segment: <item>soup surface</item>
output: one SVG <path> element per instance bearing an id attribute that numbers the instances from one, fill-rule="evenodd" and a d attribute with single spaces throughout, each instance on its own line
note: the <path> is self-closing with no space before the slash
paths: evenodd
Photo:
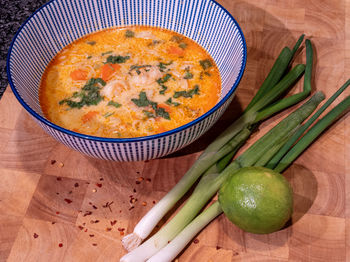
<path id="1" fill-rule="evenodd" d="M 43 76 L 40 89 L 40 103 L 45 116 L 54 123 L 65 128 L 84 134 L 103 137 L 125 138 L 145 136 L 159 133 L 179 127 L 193 120 L 208 111 L 218 102 L 221 86 L 220 74 L 214 62 L 202 47 L 190 39 L 171 31 L 150 27 L 135 26 L 135 27 L 109 29 L 88 35 L 76 41 L 62 50 L 50 63 Z"/>

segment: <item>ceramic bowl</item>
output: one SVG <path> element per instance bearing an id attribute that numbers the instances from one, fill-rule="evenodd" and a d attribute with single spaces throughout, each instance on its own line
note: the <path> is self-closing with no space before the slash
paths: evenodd
<path id="1" fill-rule="evenodd" d="M 136 161 L 147 160 L 162 157 L 180 149 L 193 142 L 206 132 L 220 117 L 231 102 L 244 70 L 246 62 L 246 43 L 242 32 L 238 24 L 229 12 L 216 2 L 211 0 L 77 0 L 52 0 L 34 13 L 20 28 L 14 38 L 10 47 L 7 60 L 7 67 L 8 79 L 13 92 L 20 103 L 46 132 L 59 141 L 71 148 L 89 156 L 104 159 L 119 161 Z M 38 92 L 42 74 L 52 58 L 67 45 L 87 34 L 108 28 L 124 26 L 141 25 L 154 26 L 171 30 L 189 37 L 204 47 L 216 62 L 221 75 L 222 86 L 220 100 L 211 110 L 184 126 L 162 133 L 149 136 L 133 138 L 107 138 L 85 135 L 65 129 L 47 120 L 44 116 L 39 103 Z"/>

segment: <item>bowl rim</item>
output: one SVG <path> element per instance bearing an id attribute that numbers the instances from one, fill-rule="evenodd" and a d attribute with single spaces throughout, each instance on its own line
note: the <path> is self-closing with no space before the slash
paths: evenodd
<path id="1" fill-rule="evenodd" d="M 51 0 L 43 5 L 31 14 L 24 22 L 17 31 L 11 42 L 7 56 L 6 67 L 7 77 L 12 91 L 17 99 L 24 108 L 35 118 L 46 125 L 58 131 L 81 139 L 101 142 L 116 143 L 122 143 L 139 142 L 162 138 L 182 131 L 193 126 L 214 113 L 228 100 L 237 88 L 241 80 L 245 70 L 247 59 L 247 50 L 246 41 L 243 32 L 235 18 L 220 4 L 215 0 L 206 0 L 212 2 L 220 8 L 231 18 L 238 30 L 242 38 L 243 55 L 242 64 L 240 71 L 234 84 L 225 96 L 213 107 L 208 111 L 199 117 L 186 124 L 171 130 L 162 133 L 146 136 L 130 138 L 108 138 L 89 135 L 78 133 L 67 129 L 57 125 L 48 120 L 37 113 L 22 99 L 14 85 L 10 70 L 10 63 L 13 46 L 19 34 L 29 21 L 39 12 L 48 5 L 58 0 Z"/>

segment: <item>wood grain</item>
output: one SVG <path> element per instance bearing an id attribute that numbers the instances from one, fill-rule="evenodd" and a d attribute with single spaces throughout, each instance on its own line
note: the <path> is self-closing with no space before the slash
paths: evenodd
<path id="1" fill-rule="evenodd" d="M 131 232 L 137 222 L 181 177 L 211 140 L 241 113 L 265 77 L 279 52 L 284 45 L 292 46 L 299 35 L 304 32 L 312 41 L 315 51 L 315 67 L 312 88 L 324 91 L 328 97 L 350 77 L 350 0 L 296 0 L 292 1 L 272 0 L 220 0 L 220 2 L 239 22 L 245 35 L 248 49 L 247 67 L 235 98 L 227 111 L 209 132 L 189 146 L 167 157 L 146 162 L 118 163 L 89 158 L 58 143 L 38 127 L 17 101 L 9 87 L 0 101 L 0 261 L 117 261 L 125 253 L 120 242 L 123 235 Z M 324 133 L 284 174 L 294 188 L 294 212 L 292 220 L 283 230 L 267 235 L 257 235 L 245 233 L 230 223 L 225 217 L 221 216 L 196 236 L 198 243 L 192 243 L 176 260 L 182 262 L 196 261 L 215 262 L 250 261 L 350 261 L 350 120 L 349 113 Z M 260 132 L 249 140 L 247 146 L 260 137 L 289 112 L 292 108 L 264 122 L 260 128 Z M 303 50 L 294 63 L 305 63 L 305 50 Z M 302 88 L 301 80 L 291 92 L 296 92 Z M 166 217 L 160 224 L 166 222 Z"/>

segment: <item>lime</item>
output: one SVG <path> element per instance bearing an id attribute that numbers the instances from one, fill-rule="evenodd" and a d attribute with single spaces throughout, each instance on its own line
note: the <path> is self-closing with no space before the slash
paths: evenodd
<path id="1" fill-rule="evenodd" d="M 247 167 L 239 170 L 231 175 L 222 186 L 219 192 L 219 201 L 222 208 L 227 217 L 236 225 L 245 231 L 260 234 L 264 234 L 274 232 L 282 228 L 291 216 L 293 209 L 293 196 L 292 189 L 289 183 L 281 174 L 269 169 L 261 167 Z"/>

